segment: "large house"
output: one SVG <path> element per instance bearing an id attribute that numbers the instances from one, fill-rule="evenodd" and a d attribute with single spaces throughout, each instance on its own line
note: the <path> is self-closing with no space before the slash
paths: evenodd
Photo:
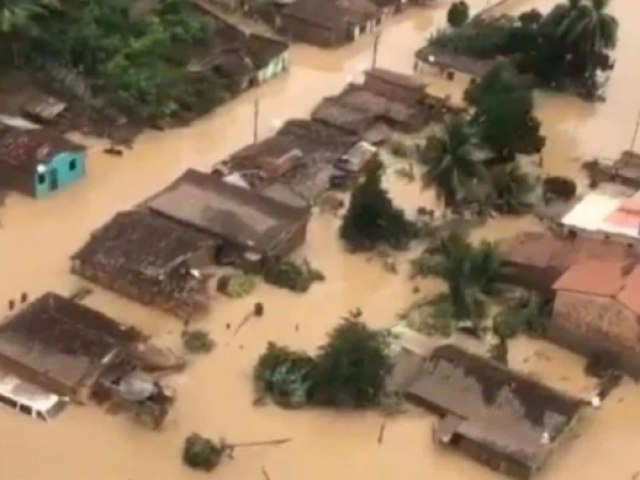
<path id="1" fill-rule="evenodd" d="M 58 190 L 66 188 L 83 178 L 86 173 L 85 161 L 86 155 L 84 147 L 67 139 L 62 135 L 47 129 L 20 129 L 0 124 L 0 188 L 12 190 L 37 198 L 44 198 Z"/>
<path id="2" fill-rule="evenodd" d="M 107 223 L 92 233 L 90 239 L 72 256 L 72 272 L 104 287 L 137 301 L 185 318 L 206 311 L 208 304 L 206 281 L 197 273 L 199 268 L 212 264 L 215 250 L 215 242 L 205 234 L 186 228 L 143 209 L 119 212 Z"/>
<path id="3" fill-rule="evenodd" d="M 583 260 L 631 260 L 639 258 L 638 252 L 626 244 L 612 240 L 593 238 L 582 235 L 559 235 L 548 232 L 531 232 L 520 233 L 500 244 L 503 261 L 507 269 L 509 280 L 514 284 L 546 294 L 553 294 L 553 285 L 571 266 Z"/>
<path id="4" fill-rule="evenodd" d="M 227 81 L 233 92 L 239 92 L 263 83 L 275 77 L 288 70 L 289 66 L 289 46 L 286 42 L 267 36 L 251 32 L 247 32 L 229 23 L 219 20 L 219 24 L 206 44 L 197 46 L 192 53 L 192 58 L 188 68 L 191 72 L 212 71 Z"/>
<path id="5" fill-rule="evenodd" d="M 25 307 L 0 326 L 0 368 L 29 383 L 63 397 L 68 397 L 77 401 L 87 400 L 93 386 L 104 371 L 119 360 L 145 338 L 142 333 L 134 328 L 125 326 L 97 311 L 54 293 L 47 293 Z"/>
<path id="6" fill-rule="evenodd" d="M 542 468 L 564 433 L 574 423 L 583 402 L 480 356 L 470 353 L 454 345 L 441 345 L 425 357 L 402 349 L 396 359 L 390 382 L 392 388 L 405 396 L 409 401 L 432 411 L 441 417 L 432 431 L 436 442 L 455 448 L 477 461 L 504 474 L 521 479 L 529 478 Z"/>
<path id="7" fill-rule="evenodd" d="M 364 34 L 371 33 L 381 21 L 382 12 L 375 3 L 368 0 L 296 0 L 285 8 L 276 21 L 278 27 L 285 35 L 294 40 L 325 47 L 340 45 L 355 40 Z"/>
<path id="8" fill-rule="evenodd" d="M 307 206 L 299 208 L 276 200 L 244 187 L 236 185 L 210 174 L 192 170 L 188 170 L 168 187 L 145 202 L 145 206 L 152 212 L 177 224 L 204 235 L 217 242 L 215 257 L 218 263 L 233 263 L 244 258 L 283 257 L 288 255 L 304 243 L 311 209 Z"/>
<path id="9" fill-rule="evenodd" d="M 554 285 L 556 295 L 552 318 L 548 334 L 551 340 L 587 356 L 596 354 L 603 355 L 634 377 L 640 378 L 640 267 L 637 263 L 626 260 L 584 260 L 574 265 L 562 275 Z"/>

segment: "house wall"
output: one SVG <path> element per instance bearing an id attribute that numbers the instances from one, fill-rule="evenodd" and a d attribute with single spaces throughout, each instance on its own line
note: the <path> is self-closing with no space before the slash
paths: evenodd
<path id="1" fill-rule="evenodd" d="M 425 74 L 446 77 L 447 73 L 451 72 L 454 77 L 454 79 L 462 84 L 468 84 L 473 79 L 477 79 L 476 76 L 464 73 L 453 69 L 441 67 L 425 62 L 416 57 L 414 60 L 414 72 L 421 74 Z"/>
<path id="2" fill-rule="evenodd" d="M 50 376 L 43 372 L 40 372 L 10 357 L 6 356 L 0 352 L 0 365 L 2 369 L 16 376 L 45 390 L 50 391 L 58 395 L 72 398 L 76 397 L 77 389 L 78 386 L 72 385 Z"/>
<path id="3" fill-rule="evenodd" d="M 450 443 L 455 448 L 476 461 L 494 470 L 514 478 L 524 480 L 529 479 L 534 472 L 529 466 L 518 461 L 504 452 L 499 451 L 491 447 L 491 445 L 480 443 L 475 440 L 456 433 Z"/>
<path id="4" fill-rule="evenodd" d="M 82 178 L 86 175 L 86 168 L 85 163 L 86 155 L 84 151 L 71 151 L 61 152 L 55 155 L 48 163 L 44 164 L 46 171 L 42 172 L 36 172 L 33 179 L 35 196 L 37 198 L 42 198 L 60 189 L 64 189 Z"/>
<path id="5" fill-rule="evenodd" d="M 286 51 L 281 54 L 273 59 L 269 64 L 260 70 L 259 70 L 257 74 L 258 82 L 261 83 L 265 82 L 279 75 L 288 69 L 289 65 L 289 53 L 290 52 Z"/>
<path id="6" fill-rule="evenodd" d="M 72 266 L 72 272 L 94 283 L 140 303 L 157 308 L 180 318 L 189 318 L 194 315 L 205 312 L 209 306 L 206 297 L 206 282 L 199 282 L 195 279 L 184 279 L 180 282 L 166 278 L 162 281 L 153 279 L 143 279 L 118 271 L 109 271 L 105 269 L 100 269 L 74 259 Z M 175 274 L 170 272 L 169 277 Z"/>
<path id="7" fill-rule="evenodd" d="M 281 22 L 282 29 L 287 36 L 294 40 L 324 47 L 336 46 L 347 42 L 347 31 L 337 25 L 331 29 L 316 25 L 298 18 L 282 13 Z"/>
<path id="8" fill-rule="evenodd" d="M 0 161 L 0 189 L 6 189 L 22 193 L 30 196 L 34 196 L 34 185 L 32 172 L 30 170 L 21 168 L 15 168 L 8 164 Z"/>
<path id="9" fill-rule="evenodd" d="M 552 318 L 548 335 L 551 340 L 565 347 L 584 355 L 588 355 L 599 352 L 605 352 L 615 359 L 623 369 L 633 377 L 640 378 L 640 319 L 628 309 L 613 299 L 562 291 L 557 293 Z"/>

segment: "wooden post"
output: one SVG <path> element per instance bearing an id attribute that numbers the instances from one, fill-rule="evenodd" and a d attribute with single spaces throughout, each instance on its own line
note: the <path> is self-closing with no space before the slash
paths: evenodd
<path id="1" fill-rule="evenodd" d="M 254 121 L 253 142 L 256 143 L 258 139 L 258 130 L 259 116 L 260 100 L 257 98 L 254 103 Z"/>
<path id="2" fill-rule="evenodd" d="M 375 35 L 373 49 L 372 64 L 372 68 L 375 68 L 377 63 L 377 58 L 379 43 L 381 35 L 382 34 L 378 31 Z"/>
<path id="3" fill-rule="evenodd" d="M 638 116 L 635 127 L 630 146 L 630 150 L 633 151 L 636 143 L 638 134 L 640 129 L 640 112 L 639 110 Z"/>

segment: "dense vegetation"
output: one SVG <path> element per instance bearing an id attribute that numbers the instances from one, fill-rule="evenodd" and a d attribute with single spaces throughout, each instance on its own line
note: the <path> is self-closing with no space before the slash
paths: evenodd
<path id="1" fill-rule="evenodd" d="M 618 20 L 607 11 L 609 0 L 570 0 L 556 5 L 546 16 L 535 10 L 526 12 L 517 17 L 504 16 L 497 18 L 476 18 L 459 28 L 441 31 L 430 40 L 430 44 L 453 50 L 458 53 L 480 58 L 509 57 L 520 72 L 533 74 L 541 85 L 561 90 L 572 89 L 590 99 L 596 98 L 602 85 L 602 74 L 614 68 L 610 53 L 617 44 Z"/>
<path id="2" fill-rule="evenodd" d="M 223 442 L 219 444 L 194 432 L 185 439 L 182 458 L 184 463 L 192 468 L 207 471 L 213 470 L 219 463 L 222 457 L 225 452 L 226 448 Z"/>
<path id="3" fill-rule="evenodd" d="M 11 47 L 13 62 L 36 70 L 38 58 L 54 60 L 57 64 L 81 74 L 92 90 L 126 113 L 146 121 L 156 122 L 187 117 L 207 111 L 221 101 L 225 94 L 223 83 L 210 72 L 190 73 L 187 68 L 189 47 L 206 40 L 214 27 L 212 22 L 198 12 L 189 0 L 162 0 L 151 11 L 136 15 L 132 7 L 137 3 L 129 0 L 59 0 L 4 0 L 0 5 L 0 32 L 6 36 L 2 39 Z"/>
<path id="4" fill-rule="evenodd" d="M 499 63 L 478 82 L 468 88 L 465 95 L 468 102 L 475 108 L 471 118 L 461 117 L 454 118 L 446 122 L 441 132 L 429 136 L 419 154 L 419 160 L 425 167 L 423 182 L 426 186 L 433 186 L 447 209 L 455 209 L 473 206 L 481 213 L 490 210 L 505 214 L 518 214 L 528 212 L 534 205 L 539 183 L 537 177 L 525 171 L 517 160 L 517 155 L 539 153 L 545 145 L 545 139 L 540 133 L 540 123 L 533 113 L 532 87 L 527 78 L 517 73 L 509 63 Z"/>
<path id="5" fill-rule="evenodd" d="M 254 369 L 254 381 L 256 388 L 261 395 L 267 395 L 277 404 L 287 407 L 299 407 L 309 404 L 329 406 L 357 408 L 372 406 L 378 404 L 384 392 L 385 378 L 391 367 L 388 352 L 388 339 L 386 333 L 370 329 L 364 323 L 351 319 L 346 319 L 330 333 L 327 343 L 320 348 L 319 354 L 314 357 L 304 353 L 273 344 L 268 345 L 266 352 L 262 354 Z"/>
<path id="6" fill-rule="evenodd" d="M 355 188 L 351 196 L 351 200 L 340 230 L 340 236 L 352 251 L 366 251 L 382 245 L 398 249 L 404 248 L 416 234 L 416 229 L 414 224 L 406 218 L 404 212 L 394 205 L 388 194 L 381 186 L 382 174 L 382 164 L 378 164 L 372 168 L 368 170 L 364 181 Z"/>

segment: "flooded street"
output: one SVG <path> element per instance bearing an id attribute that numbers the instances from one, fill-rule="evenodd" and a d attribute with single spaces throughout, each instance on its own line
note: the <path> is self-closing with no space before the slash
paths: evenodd
<path id="1" fill-rule="evenodd" d="M 242 449 L 210 475 L 219 480 L 262 480 L 264 467 L 272 480 L 384 479 L 489 480 L 501 477 L 458 454 L 437 448 L 431 441 L 432 417 L 417 409 L 387 420 L 384 443 L 376 443 L 383 417 L 378 412 L 286 411 L 273 406 L 253 406 L 251 372 L 257 358 L 269 340 L 306 349 L 314 348 L 349 309 L 360 307 L 368 324 L 379 328 L 394 324 L 397 312 L 417 298 L 407 277 L 406 261 L 395 276 L 385 271 L 378 260 L 345 255 L 337 238 L 338 218 L 315 214 L 303 254 L 328 277 L 325 282 L 315 284 L 307 294 L 299 295 L 262 285 L 247 300 L 217 299 L 199 326 L 210 331 L 218 346 L 210 355 L 194 357 L 191 365 L 172 381 L 179 391 L 177 404 L 162 432 L 148 432 L 122 416 L 110 416 L 93 405 L 71 408 L 48 426 L 0 408 L 0 480 L 177 480 L 205 478 L 181 465 L 182 440 L 192 432 L 236 442 L 291 437 L 293 441 L 283 446 Z M 98 141 L 89 151 L 88 179 L 40 203 L 14 194 L 0 212 L 0 313 L 4 315 L 7 301 L 25 291 L 33 298 L 49 289 L 65 294 L 82 283 L 69 273 L 69 256 L 86 240 L 89 233 L 122 209 L 128 208 L 163 186 L 188 167 L 209 170 L 213 163 L 252 140 L 254 101 L 260 100 L 259 137 L 270 135 L 278 123 L 294 117 L 305 117 L 321 98 L 338 92 L 345 84 L 371 65 L 373 37 L 340 49 L 327 51 L 300 45 L 292 47 L 292 70 L 285 76 L 244 95 L 185 129 L 144 134 L 122 158 L 105 156 Z M 620 41 L 606 104 L 589 105 L 572 98 L 549 93 L 536 93 L 537 109 L 547 140 L 544 169 L 553 174 L 576 175 L 579 169 L 578 157 L 615 156 L 628 147 L 640 107 L 639 8 L 636 0 L 612 0 L 611 10 L 620 20 Z M 540 478 L 544 480 L 628 480 L 640 467 L 636 446 L 640 445 L 640 388 L 628 381 L 609 398 L 599 412 L 588 412 L 567 449 L 561 448 Z M 433 27 L 443 23 L 447 4 L 408 11 L 389 22 L 381 37 L 377 65 L 409 73 L 415 52 Z M 581 360 L 552 346 L 521 339 L 511 349 L 512 365 L 542 377 L 556 387 L 585 394 L 591 385 L 581 377 Z M 168 345 L 179 346 L 180 322 L 98 289 L 86 302 L 125 323 L 135 324 Z M 394 179 L 389 182 L 403 207 L 434 206 L 433 194 Z M 496 240 L 532 225 L 532 220 L 498 219 L 483 228 L 483 235 Z M 555 0 L 514 0 L 499 8 L 503 11 L 521 11 L 535 6 L 545 11 Z M 257 300 L 265 303 L 265 316 L 253 320 L 233 338 L 232 331 Z M 486 0 L 468 1 L 476 9 L 486 6 Z"/>

